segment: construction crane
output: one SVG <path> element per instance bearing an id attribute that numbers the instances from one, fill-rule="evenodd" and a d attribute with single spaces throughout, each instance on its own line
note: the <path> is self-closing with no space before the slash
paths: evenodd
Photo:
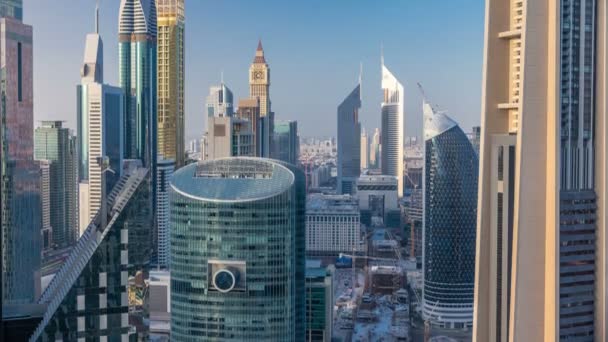
<path id="1" fill-rule="evenodd" d="M 428 342 L 430 338 L 431 331 L 431 327 L 430 318 L 435 311 L 436 308 L 439 303 L 438 299 L 433 306 L 431 311 L 424 321 L 424 342 Z"/>

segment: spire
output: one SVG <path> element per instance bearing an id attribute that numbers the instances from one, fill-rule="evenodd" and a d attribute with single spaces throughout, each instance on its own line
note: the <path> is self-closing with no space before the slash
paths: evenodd
<path id="1" fill-rule="evenodd" d="M 99 34 L 99 0 L 97 0 L 95 11 L 95 33 Z"/>
<path id="2" fill-rule="evenodd" d="M 257 47 L 253 63 L 259 63 L 266 64 L 265 58 L 264 55 L 264 51 L 262 45 L 261 38 L 258 43 L 258 47 Z"/>

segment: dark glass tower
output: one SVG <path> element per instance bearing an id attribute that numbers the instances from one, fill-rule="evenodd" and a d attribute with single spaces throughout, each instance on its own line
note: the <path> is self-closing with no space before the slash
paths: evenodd
<path id="1" fill-rule="evenodd" d="M 434 111 L 428 103 L 424 103 L 425 159 L 423 249 L 423 269 L 424 273 L 423 310 L 425 316 L 435 324 L 448 328 L 462 328 L 471 327 L 473 322 L 473 302 L 475 274 L 475 256 L 477 209 L 478 169 L 478 157 L 472 145 L 460 127 L 444 113 Z"/>
<path id="2" fill-rule="evenodd" d="M 361 105 L 361 84 L 359 83 L 337 108 L 337 121 L 338 135 L 337 152 L 338 156 L 337 167 L 337 192 L 340 194 L 349 194 L 354 193 L 357 180 L 361 173 L 360 166 L 360 147 L 361 125 L 358 118 Z"/>

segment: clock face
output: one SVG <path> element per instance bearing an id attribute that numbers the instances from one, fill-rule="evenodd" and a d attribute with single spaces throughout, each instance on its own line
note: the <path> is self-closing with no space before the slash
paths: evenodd
<path id="1" fill-rule="evenodd" d="M 258 71 L 254 73 L 254 79 L 259 80 L 261 80 L 263 77 L 263 73 L 260 71 Z"/>
<path id="2" fill-rule="evenodd" d="M 225 293 L 231 291 L 234 287 L 236 283 L 236 278 L 233 273 L 226 269 L 221 269 L 214 274 L 213 281 L 214 285 L 218 291 Z"/>

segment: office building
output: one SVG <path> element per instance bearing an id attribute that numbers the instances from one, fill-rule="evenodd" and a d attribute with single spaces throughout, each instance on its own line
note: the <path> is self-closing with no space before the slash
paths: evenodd
<path id="1" fill-rule="evenodd" d="M 184 134 L 185 126 L 184 95 L 185 67 L 185 23 L 184 0 L 156 0 L 157 18 L 157 78 L 158 113 L 157 117 L 158 123 L 158 153 L 167 159 L 173 159 L 178 168 L 185 164 L 185 138 Z"/>
<path id="2" fill-rule="evenodd" d="M 424 283 L 422 299 L 423 303 L 423 314 L 432 324 L 447 328 L 472 328 L 474 283 L 478 164 L 478 158 L 471 143 L 456 122 L 443 113 L 436 111 L 426 100 L 423 104 L 424 121 L 425 159 L 423 237 L 423 269 Z"/>
<path id="3" fill-rule="evenodd" d="M 606 147 L 608 103 L 608 54 L 607 1 L 513 1 L 510 5 L 492 0 L 486 2 L 487 10 L 486 40 L 482 108 L 481 151 L 476 286 L 476 310 L 474 340 L 518 341 L 529 340 L 586 340 L 603 341 L 607 339 L 607 231 L 607 184 Z"/>
<path id="4" fill-rule="evenodd" d="M 384 60 L 382 57 L 382 80 L 383 100 L 381 106 L 381 111 L 382 115 L 381 120 L 382 124 L 381 145 L 381 169 L 383 175 L 389 175 L 397 177 L 398 183 L 398 196 L 403 197 L 403 177 L 404 119 L 404 89 L 402 85 L 384 64 Z"/>
<path id="5" fill-rule="evenodd" d="M 37 302 L 46 306 L 41 320 L 29 340 L 33 341 L 64 340 L 74 341 L 84 339 L 125 341 L 135 337 L 130 313 L 138 308 L 133 306 L 133 298 L 137 298 L 137 293 L 131 291 L 129 274 L 132 270 L 133 253 L 137 253 L 137 230 L 149 229 L 149 225 L 142 225 L 142 219 L 147 222 L 152 211 L 146 208 L 149 204 L 150 185 L 148 181 L 148 169 L 135 167 L 127 171 L 107 197 L 107 205 L 100 209 L 77 243 L 67 259 Z"/>
<path id="6" fill-rule="evenodd" d="M 40 190 L 41 203 L 42 233 L 42 241 L 41 243 L 43 255 L 48 252 L 52 251 L 53 247 L 53 230 L 51 224 L 51 179 L 50 162 L 46 160 L 40 160 L 41 181 Z"/>
<path id="7" fill-rule="evenodd" d="M 209 117 L 207 126 L 208 128 L 207 137 L 206 160 L 210 160 L 235 156 L 255 156 L 255 149 L 254 142 L 255 138 L 251 126 L 251 122 L 235 117 L 227 116 L 221 117 Z"/>
<path id="8" fill-rule="evenodd" d="M 75 203 L 74 197 L 78 197 L 76 174 L 77 170 L 74 166 L 77 162 L 77 155 L 72 145 L 73 141 L 69 129 L 64 127 L 61 121 L 44 121 L 34 131 L 35 146 L 34 159 L 48 161 L 49 181 L 49 195 L 50 227 L 52 227 L 52 246 L 59 248 L 69 247 L 75 242 L 78 233 L 77 218 L 77 207 L 72 207 Z"/>
<path id="9" fill-rule="evenodd" d="M 337 256 L 341 253 L 353 254 L 355 252 L 364 251 L 361 234 L 361 226 L 359 210 L 356 200 L 350 195 L 334 195 L 312 194 L 308 196 L 306 210 L 306 253 L 310 256 Z"/>
<path id="10" fill-rule="evenodd" d="M 367 132 L 363 129 L 362 133 L 361 134 L 360 151 L 361 155 L 360 158 L 361 164 L 360 168 L 365 169 L 369 168 L 369 142 Z"/>
<path id="11" fill-rule="evenodd" d="M 119 75 L 120 85 L 125 95 L 124 136 L 124 157 L 130 159 L 138 159 L 144 161 L 144 165 L 150 165 L 154 166 L 157 153 L 157 11 L 155 0 L 121 0 L 119 12 Z M 152 176 L 156 177 L 153 171 Z"/>
<path id="12" fill-rule="evenodd" d="M 481 138 L 481 127 L 479 126 L 473 126 L 472 129 L 472 133 L 471 140 L 477 154 L 479 155 L 480 146 Z"/>
<path id="13" fill-rule="evenodd" d="M 242 119 L 247 120 L 251 123 L 252 129 L 255 139 L 254 138 L 255 152 L 255 156 L 261 156 L 262 152 L 260 149 L 260 145 L 257 141 L 259 136 L 258 131 L 258 125 L 260 122 L 260 101 L 258 97 L 249 97 L 251 98 L 239 99 L 237 112 L 237 116 Z"/>
<path id="14" fill-rule="evenodd" d="M 373 135 L 370 143 L 369 158 L 369 163 L 371 168 L 377 169 L 381 167 L 380 161 L 381 157 L 380 150 L 381 138 L 380 129 L 376 128 Z"/>
<path id="15" fill-rule="evenodd" d="M 41 172 L 39 164 L 33 160 L 33 58 L 32 27 L 22 22 L 22 1 L 1 1 L 0 6 L 0 64 L 2 71 L 0 78 L 0 133 L 2 137 L 2 151 L 0 157 L 0 167 L 2 171 L 0 202 L 2 217 L 1 237 L 2 269 L 2 305 L 33 303 L 40 289 L 41 237 L 42 232 L 41 193 Z"/>
<path id="16" fill-rule="evenodd" d="M 332 340 L 333 324 L 333 291 L 334 293 L 332 270 L 321 267 L 319 261 L 314 265 L 308 261 L 306 263 L 306 341 L 323 342 L 328 342 Z"/>
<path id="17" fill-rule="evenodd" d="M 297 121 L 277 121 L 274 126 L 274 130 L 273 137 L 274 141 L 273 146 L 274 149 L 273 158 L 279 160 L 289 163 L 293 165 L 297 165 L 299 156 L 299 138 L 298 134 Z"/>
<path id="18" fill-rule="evenodd" d="M 398 183 L 396 177 L 383 175 L 363 175 L 357 179 L 356 188 L 356 194 L 359 204 L 359 208 L 361 215 L 361 220 L 363 224 L 370 226 L 372 222 L 372 218 L 375 217 L 382 219 L 387 226 L 397 228 L 399 225 L 400 218 L 399 199 L 397 191 Z"/>
<path id="19" fill-rule="evenodd" d="M 170 310 L 171 304 L 170 289 L 171 285 L 170 272 L 167 270 L 151 270 L 149 278 L 149 304 L 150 326 L 150 341 L 169 341 L 170 333 L 170 328 L 171 314 Z"/>
<path id="20" fill-rule="evenodd" d="M 159 156 L 157 162 L 158 163 L 157 170 L 156 215 L 157 222 L 155 236 L 155 252 L 158 266 L 162 268 L 169 268 L 170 249 L 169 232 L 169 226 L 170 208 L 169 203 L 170 179 L 176 167 L 175 161 L 171 159 L 165 159 Z"/>
<path id="21" fill-rule="evenodd" d="M 207 97 L 207 117 L 229 117 L 233 116 L 234 112 L 233 103 L 233 94 L 231 90 L 222 82 L 219 86 L 211 86 L 210 89 L 209 94 Z"/>
<path id="22" fill-rule="evenodd" d="M 338 194 L 354 194 L 356 181 L 361 172 L 360 147 L 361 126 L 359 120 L 359 110 L 361 107 L 361 81 L 359 83 L 344 100 L 338 107 L 337 114 L 337 127 L 338 133 L 337 138 L 338 142 L 337 151 L 337 167 L 338 171 L 337 190 Z"/>
<path id="23" fill-rule="evenodd" d="M 269 92 L 270 82 L 270 69 L 266 61 L 261 41 L 259 41 L 253 62 L 250 67 L 249 72 L 250 98 L 257 98 L 259 102 L 259 121 L 256 125 L 255 129 L 256 139 L 256 150 L 260 152 L 257 156 L 267 158 L 271 157 L 272 149 L 272 135 L 274 131 L 274 114 L 271 110 L 271 104 Z"/>
<path id="24" fill-rule="evenodd" d="M 171 339 L 175 341 L 210 340 L 222 341 L 239 340 L 303 341 L 305 334 L 305 265 L 304 244 L 305 182 L 303 173 L 292 166 L 268 159 L 238 157 L 208 161 L 188 165 L 176 171 L 171 181 Z"/>

